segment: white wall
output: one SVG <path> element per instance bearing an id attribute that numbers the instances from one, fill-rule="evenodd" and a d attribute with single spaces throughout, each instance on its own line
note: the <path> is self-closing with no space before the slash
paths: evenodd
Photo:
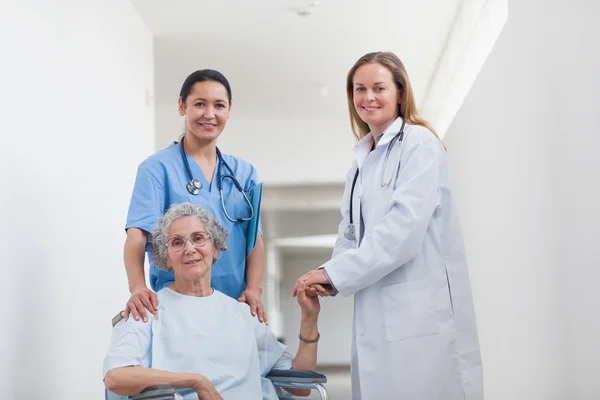
<path id="1" fill-rule="evenodd" d="M 417 105 L 422 116 L 434 126 L 439 136 L 443 138 L 454 117 L 460 108 L 464 99 L 469 92 L 472 84 L 493 47 L 495 42 L 507 19 L 508 0 L 463 0 L 457 14 L 451 31 L 448 36 L 446 45 L 437 65 L 436 71 L 429 84 L 423 103 Z"/>
<path id="2" fill-rule="evenodd" d="M 448 132 L 446 143 L 452 162 L 456 189 L 470 262 L 483 357 L 487 400 L 521 399 L 526 400 L 600 399 L 598 372 L 600 322 L 597 317 L 600 306 L 598 291 L 600 256 L 600 221 L 599 200 L 600 165 L 597 154 L 600 147 L 600 88 L 598 74 L 600 58 L 597 42 L 600 32 L 596 16 L 600 14 L 600 4 L 584 0 L 570 2 L 521 0 L 511 2 L 508 21 L 491 54 Z"/>
<path id="3" fill-rule="evenodd" d="M 3 399 L 103 399 L 102 366 L 111 332 L 110 320 L 124 306 L 128 293 L 122 258 L 125 218 L 137 165 L 154 150 L 153 108 L 145 103 L 146 91 L 153 91 L 153 52 L 152 37 L 129 2 L 116 0 L 98 1 L 3 1 L 0 16 L 0 128 L 2 143 L 0 148 L 1 208 L 2 299 L 0 309 L 2 325 L 0 386 Z"/>
<path id="4" fill-rule="evenodd" d="M 339 295 L 332 298 L 321 298 L 321 311 L 318 324 L 321 337 L 319 344 L 318 365 L 350 365 L 352 327 L 353 297 L 344 297 Z M 300 249 L 283 252 L 281 260 L 281 266 L 283 274 L 282 289 L 283 333 L 290 351 L 294 354 L 298 347 L 298 336 L 300 323 L 301 311 L 297 303 L 297 299 L 291 297 L 290 293 L 298 277 L 328 261 L 331 256 L 331 249 Z"/>
<path id="5" fill-rule="evenodd" d="M 236 109 L 234 104 L 228 125 L 219 139 L 219 146 L 226 152 L 251 162 L 257 169 L 261 180 L 267 184 L 284 184 L 289 185 L 307 183 L 343 183 L 352 160 L 355 141 L 351 131 L 349 119 L 336 117 L 307 119 L 303 118 L 288 118 L 280 116 L 250 118 L 236 115 Z M 172 105 L 156 104 L 156 148 L 162 148 L 183 134 L 183 119 L 177 114 L 176 95 Z"/>
<path id="6" fill-rule="evenodd" d="M 560 23 L 563 29 L 553 31 L 553 41 L 548 44 L 548 54 L 554 55 L 559 48 L 562 56 L 552 67 L 552 80 L 557 82 L 548 86 L 553 107 L 558 109 L 554 131 L 559 134 L 558 147 L 558 179 L 556 215 L 560 222 L 558 241 L 560 245 L 559 293 L 563 294 L 565 312 L 561 317 L 561 325 L 567 332 L 568 345 L 567 374 L 569 380 L 570 399 L 600 399 L 600 380 L 598 375 L 600 358 L 600 297 L 599 293 L 600 283 L 600 116 L 600 48 L 598 41 L 600 30 L 598 19 L 600 12 L 600 3 L 581 0 L 570 3 L 570 7 L 561 4 L 550 9 L 551 15 L 556 24 Z"/>

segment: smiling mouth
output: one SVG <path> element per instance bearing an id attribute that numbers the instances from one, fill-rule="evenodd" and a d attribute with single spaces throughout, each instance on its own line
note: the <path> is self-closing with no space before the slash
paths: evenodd
<path id="1" fill-rule="evenodd" d="M 200 123 L 201 126 L 206 127 L 214 127 L 218 126 L 216 124 L 204 123 Z"/>
<path id="2" fill-rule="evenodd" d="M 199 263 L 200 263 L 201 260 L 199 259 L 193 259 L 195 260 L 191 260 L 184 263 L 186 265 L 193 265 Z"/>
<path id="3" fill-rule="evenodd" d="M 381 107 L 379 106 L 361 106 L 362 109 L 368 111 L 373 111 L 381 109 Z"/>

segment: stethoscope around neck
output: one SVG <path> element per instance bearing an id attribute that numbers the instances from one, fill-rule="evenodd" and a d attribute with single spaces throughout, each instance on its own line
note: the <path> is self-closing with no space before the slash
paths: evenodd
<path id="1" fill-rule="evenodd" d="M 359 175 L 359 169 L 357 165 L 357 169 L 352 184 L 349 200 L 349 222 L 344 231 L 344 237 L 348 240 L 355 241 L 356 237 L 355 227 L 353 221 L 353 200 L 356 183 Z M 381 187 L 389 186 L 393 178 L 393 172 L 389 179 L 385 180 L 384 178 L 389 157 L 390 154 L 395 142 L 401 143 L 403 139 L 404 133 L 405 122 L 403 118 L 401 127 L 399 131 L 390 142 L 387 148 L 381 175 Z M 400 165 L 400 160 L 398 162 Z"/>
<path id="2" fill-rule="evenodd" d="M 251 220 L 254 216 L 254 209 L 250 200 L 237 179 L 235 177 L 232 169 L 225 161 L 220 151 L 217 146 L 216 150 L 217 158 L 217 178 L 222 208 L 227 219 L 233 222 L 242 222 Z M 230 179 L 243 196 L 245 201 L 249 207 L 251 212 L 250 217 L 231 217 L 227 211 L 225 204 L 223 193 L 223 179 Z M 180 149 L 181 157 L 185 167 L 189 180 L 189 181 L 186 185 L 188 192 L 193 195 L 197 195 L 202 188 L 202 184 L 199 180 L 194 178 L 184 149 L 184 137 L 182 137 L 180 143 Z M 221 170 L 222 164 L 227 170 L 229 174 L 222 175 Z"/>

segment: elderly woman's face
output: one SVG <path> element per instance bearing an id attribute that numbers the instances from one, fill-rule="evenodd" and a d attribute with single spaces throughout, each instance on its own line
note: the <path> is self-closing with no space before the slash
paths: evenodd
<path id="1" fill-rule="evenodd" d="M 206 231 L 204 225 L 198 218 L 190 216 L 186 216 L 174 220 L 169 228 L 167 261 L 174 271 L 176 278 L 189 280 L 203 278 L 210 270 L 214 260 L 217 256 L 217 252 L 213 245 L 212 240 Z"/>

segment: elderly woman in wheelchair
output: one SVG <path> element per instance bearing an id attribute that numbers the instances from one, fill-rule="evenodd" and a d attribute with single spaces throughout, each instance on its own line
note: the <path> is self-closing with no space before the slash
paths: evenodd
<path id="1" fill-rule="evenodd" d="M 277 391 L 267 376 L 272 370 L 297 370 L 312 371 L 316 368 L 318 331 L 317 323 L 320 306 L 318 297 L 302 288 L 297 298 L 302 311 L 299 347 L 295 358 L 288 353 L 286 346 L 278 342 L 269 327 L 252 317 L 247 304 L 239 302 L 211 288 L 211 269 L 220 253 L 226 250 L 228 234 L 220 223 L 207 211 L 192 203 L 183 203 L 169 208 L 152 235 L 151 255 L 157 266 L 174 272 L 175 283 L 157 292 L 159 306 L 158 319 L 152 318 L 146 323 L 132 319 L 119 321 L 114 327 L 109 350 L 104 363 L 104 380 L 108 396 L 135 396 L 155 385 L 168 385 L 178 391 L 176 397 L 153 397 L 209 400 L 226 399 L 278 399 Z M 311 391 L 291 384 L 287 391 L 298 396 L 307 396 Z M 291 380 L 284 373 L 278 384 Z"/>

